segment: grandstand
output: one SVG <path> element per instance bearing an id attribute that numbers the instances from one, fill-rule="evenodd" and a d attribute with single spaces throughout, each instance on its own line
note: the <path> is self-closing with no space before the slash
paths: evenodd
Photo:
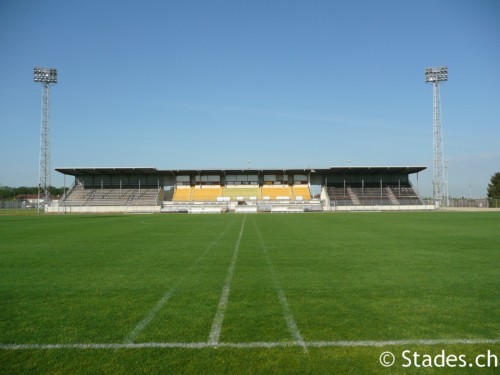
<path id="1" fill-rule="evenodd" d="M 370 206 L 379 205 L 418 205 L 423 204 L 421 199 L 410 184 L 405 183 L 396 187 L 388 185 L 380 186 L 369 185 L 361 187 L 356 184 L 350 184 L 346 187 L 338 186 L 334 186 L 328 187 L 328 194 L 330 201 L 340 206 L 355 206 L 366 205 Z"/>
<path id="2" fill-rule="evenodd" d="M 233 201 L 245 201 L 260 200 L 262 195 L 261 194 L 261 190 L 258 186 L 236 185 L 229 185 L 225 187 L 224 193 L 224 197 L 226 197 Z"/>
<path id="3" fill-rule="evenodd" d="M 92 212 L 98 213 L 113 212 L 159 212 L 164 196 L 164 190 L 160 182 L 162 181 L 156 170 L 152 168 L 133 169 L 125 168 L 116 169 L 110 168 L 90 169 L 75 169 L 75 181 L 66 195 L 57 202 L 57 212 L 79 213 Z"/>
<path id="4" fill-rule="evenodd" d="M 267 186 L 267 185 L 262 187 L 262 198 L 265 200 L 288 200 L 292 199 L 292 188 L 287 185 L 278 185 L 280 186 L 273 185 Z"/>
<path id="5" fill-rule="evenodd" d="M 68 193 L 60 200 L 55 202 L 48 208 L 49 212 L 72 213 L 103 212 L 178 212 L 195 213 L 248 212 L 299 212 L 322 211 L 389 210 L 419 210 L 432 208 L 424 204 L 410 181 L 410 175 L 420 173 L 425 167 L 389 167 L 334 167 L 326 169 L 204 170 L 158 170 L 154 168 L 58 168 L 58 172 L 74 177 L 74 181 Z"/>
<path id="6" fill-rule="evenodd" d="M 160 192 L 160 188 L 125 188 L 121 189 L 111 188 L 94 188 L 96 187 L 85 188 L 81 184 L 73 187 L 69 194 L 64 197 L 59 203 L 62 206 L 156 206 Z"/>
<path id="7" fill-rule="evenodd" d="M 199 185 L 201 186 L 196 186 L 191 188 L 191 200 L 193 201 L 208 202 L 212 202 L 216 201 L 223 196 L 223 191 L 221 186 L 203 186 Z"/>

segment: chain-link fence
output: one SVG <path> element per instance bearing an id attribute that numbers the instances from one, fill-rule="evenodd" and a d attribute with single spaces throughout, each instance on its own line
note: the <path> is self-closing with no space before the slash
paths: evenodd
<path id="1" fill-rule="evenodd" d="M 8 200 L 4 201 L 0 200 L 0 209 L 21 209 L 26 208 L 26 202 L 21 200 Z"/>
<path id="2" fill-rule="evenodd" d="M 464 198 L 466 199 L 449 199 L 449 207 L 458 208 L 500 208 L 500 199 L 470 199 Z"/>
<path id="3" fill-rule="evenodd" d="M 479 198 L 475 199 L 463 198 L 449 198 L 449 205 L 444 199 L 440 206 L 443 208 L 449 207 L 452 208 L 500 208 L 500 199 L 495 199 Z M 425 198 L 422 200 L 424 204 L 433 205 L 433 200 L 430 198 Z"/>
<path id="4" fill-rule="evenodd" d="M 29 214 L 37 212 L 36 207 L 30 205 L 26 200 L 0 200 L 0 214 Z"/>

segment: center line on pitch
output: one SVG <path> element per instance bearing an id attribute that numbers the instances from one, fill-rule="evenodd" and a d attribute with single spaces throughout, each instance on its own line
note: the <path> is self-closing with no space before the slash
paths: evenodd
<path id="1" fill-rule="evenodd" d="M 227 306 L 230 290 L 232 280 L 235 267 L 239 249 L 242 236 L 246 219 L 246 214 L 242 223 L 242 224 L 238 238 L 234 249 L 232 258 L 228 270 L 224 285 L 220 299 L 217 311 L 213 322 L 210 334 L 208 340 L 208 345 L 215 345 L 219 344 L 221 331 L 225 311 Z"/>

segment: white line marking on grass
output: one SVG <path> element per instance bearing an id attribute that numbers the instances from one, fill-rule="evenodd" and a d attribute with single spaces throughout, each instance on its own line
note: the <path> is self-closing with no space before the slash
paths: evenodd
<path id="1" fill-rule="evenodd" d="M 130 333 L 125 340 L 125 343 L 132 343 L 137 337 L 150 323 L 154 318 L 160 309 L 166 304 L 175 291 L 176 287 L 175 285 L 168 290 L 143 320 L 136 325 L 136 326 Z"/>
<path id="2" fill-rule="evenodd" d="M 294 340 L 303 348 L 304 352 L 308 352 L 306 344 L 299 330 L 291 310 L 284 292 L 280 284 L 266 246 L 263 240 L 262 236 L 258 227 L 254 219 L 253 221 L 261 246 L 262 250 L 265 256 L 266 263 L 269 269 L 275 289 L 278 295 L 278 298 L 282 307 L 285 320 L 287 324 L 288 329 Z"/>
<path id="3" fill-rule="evenodd" d="M 186 279 L 191 274 L 193 270 L 198 264 L 209 252 L 219 241 L 225 234 L 229 228 L 233 223 L 232 221 L 222 232 L 219 236 L 208 245 L 204 251 L 195 261 L 181 278 L 176 281 L 170 288 L 162 297 L 158 302 L 149 312 L 142 321 L 137 324 L 136 326 L 130 333 L 125 340 L 125 343 L 128 344 L 132 343 L 138 336 L 150 323 L 161 309 L 168 301 L 172 296 L 176 290 Z"/>
<path id="4" fill-rule="evenodd" d="M 308 345 L 312 347 L 379 347 L 394 346 L 417 345 L 427 346 L 444 345 L 466 345 L 489 344 L 496 344 L 500 343 L 500 338 L 495 339 L 426 339 L 404 340 L 371 341 L 323 341 L 309 342 Z"/>
<path id="5" fill-rule="evenodd" d="M 214 348 L 218 348 L 222 347 L 240 349 L 265 348 L 302 347 L 302 345 L 296 341 L 289 342 L 257 342 L 229 343 L 219 342 L 214 344 L 207 342 L 187 342 L 189 343 L 175 342 L 125 343 L 103 343 L 51 344 L 0 344 L 0 350 L 60 350 L 64 349 L 69 350 L 128 349 L 167 348 L 195 349 Z M 496 339 L 431 339 L 409 340 L 367 341 L 313 341 L 304 343 L 308 347 L 320 348 L 337 347 L 379 347 L 415 345 L 424 346 L 449 345 L 475 345 L 500 344 L 500 338 Z"/>
<path id="6" fill-rule="evenodd" d="M 222 292 L 219 302 L 218 308 L 214 319 L 211 330 L 208 340 L 208 344 L 213 345 L 217 345 L 219 342 L 224 315 L 228 301 L 230 290 L 232 280 L 237 258 L 241 240 L 243 232 L 246 219 L 246 215 L 245 214 L 242 224 L 238 238 L 234 249 L 233 254 L 228 270 Z"/>

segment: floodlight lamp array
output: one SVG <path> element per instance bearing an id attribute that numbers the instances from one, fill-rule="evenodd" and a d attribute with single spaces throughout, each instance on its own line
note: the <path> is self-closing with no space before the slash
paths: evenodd
<path id="1" fill-rule="evenodd" d="M 448 79 L 448 68 L 446 67 L 429 67 L 431 68 L 426 68 L 425 75 L 426 78 L 426 82 L 432 82 L 447 81 Z"/>
<path id="2" fill-rule="evenodd" d="M 53 68 L 35 67 L 34 70 L 34 82 L 47 83 L 47 84 L 52 83 L 54 84 L 57 83 L 57 69 Z"/>

